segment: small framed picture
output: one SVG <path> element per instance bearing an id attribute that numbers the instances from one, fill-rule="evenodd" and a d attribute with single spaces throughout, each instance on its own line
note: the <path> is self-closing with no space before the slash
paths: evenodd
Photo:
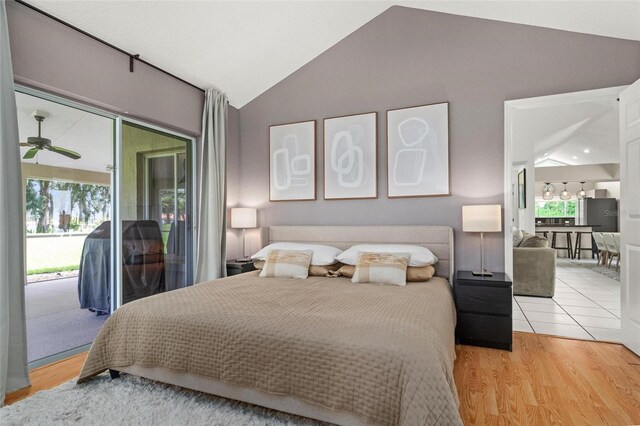
<path id="1" fill-rule="evenodd" d="M 444 196 L 450 195 L 449 180 L 449 144 L 448 121 L 448 102 L 429 105 L 411 107 L 387 111 L 387 144 L 388 198 Z"/>
<path id="2" fill-rule="evenodd" d="M 518 209 L 526 209 L 526 169 L 524 169 L 518 173 Z"/>
<path id="3" fill-rule="evenodd" d="M 377 198 L 377 112 L 324 119 L 324 199 L 356 199 Z"/>
<path id="4" fill-rule="evenodd" d="M 270 201 L 291 201 L 316 200 L 316 120 L 303 122 L 270 126 L 269 132 L 270 192 Z"/>

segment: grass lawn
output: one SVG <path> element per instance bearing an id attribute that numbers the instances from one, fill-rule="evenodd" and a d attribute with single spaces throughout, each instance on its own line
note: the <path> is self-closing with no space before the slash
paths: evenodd
<path id="1" fill-rule="evenodd" d="M 83 246 L 86 235 L 80 236 L 66 236 L 62 237 L 58 236 L 31 238 L 26 239 L 27 274 L 64 271 L 77 269 L 79 265 Z"/>

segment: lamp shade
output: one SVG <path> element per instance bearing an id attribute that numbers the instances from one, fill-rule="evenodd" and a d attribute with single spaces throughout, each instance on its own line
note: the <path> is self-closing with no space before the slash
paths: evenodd
<path id="1" fill-rule="evenodd" d="M 255 208 L 231 208 L 231 228 L 255 228 L 257 225 L 257 212 Z"/>
<path id="2" fill-rule="evenodd" d="M 471 205 L 469 206 L 463 206 L 462 214 L 463 218 L 463 232 L 499 232 L 502 230 L 501 225 L 501 205 Z"/>

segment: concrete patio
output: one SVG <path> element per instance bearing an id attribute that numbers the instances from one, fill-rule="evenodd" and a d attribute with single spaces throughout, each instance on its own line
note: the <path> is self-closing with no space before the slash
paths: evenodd
<path id="1" fill-rule="evenodd" d="M 26 302 L 28 357 L 29 362 L 43 358 L 93 342 L 108 315 L 99 316 L 87 310 L 81 310 L 79 306 L 77 288 L 77 278 L 67 278 L 27 284 L 25 288 Z"/>

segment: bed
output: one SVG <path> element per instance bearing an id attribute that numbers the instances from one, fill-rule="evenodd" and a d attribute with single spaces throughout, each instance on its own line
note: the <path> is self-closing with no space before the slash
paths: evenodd
<path id="1" fill-rule="evenodd" d="M 448 227 L 414 226 L 277 226 L 268 228 L 268 242 L 303 242 L 332 245 L 342 249 L 358 243 L 406 243 L 426 246 L 438 257 L 437 276 L 425 283 L 409 283 L 404 287 L 352 283 L 346 278 L 310 277 L 306 279 L 260 279 L 256 271 L 189 287 L 131 302 L 118 309 L 106 322 L 91 348 L 78 380 L 84 382 L 107 370 L 122 372 L 332 423 L 355 425 L 386 425 L 461 424 L 453 375 L 455 311 L 449 279 L 453 272 L 453 230 Z"/>

